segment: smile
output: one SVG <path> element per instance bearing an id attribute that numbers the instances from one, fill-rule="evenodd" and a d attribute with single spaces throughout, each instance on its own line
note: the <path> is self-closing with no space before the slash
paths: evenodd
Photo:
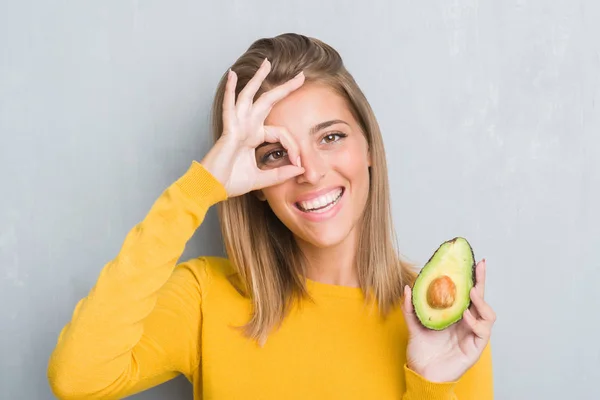
<path id="1" fill-rule="evenodd" d="M 339 201 L 342 197 L 344 192 L 344 188 L 340 187 L 333 190 L 320 196 L 306 201 L 302 201 L 295 203 L 296 207 L 303 212 L 308 213 L 324 213 L 328 211 L 334 207 Z"/>

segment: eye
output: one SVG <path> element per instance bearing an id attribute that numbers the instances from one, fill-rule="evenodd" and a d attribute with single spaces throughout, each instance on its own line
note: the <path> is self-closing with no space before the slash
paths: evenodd
<path id="1" fill-rule="evenodd" d="M 322 143 L 328 144 L 331 143 L 336 142 L 347 136 L 347 135 L 342 133 L 336 132 L 337 133 L 332 133 L 325 135 L 322 139 Z"/>
<path id="2" fill-rule="evenodd" d="M 279 161 L 287 156 L 287 152 L 283 149 L 280 149 L 272 151 L 264 155 L 262 159 L 263 163 L 267 163 Z"/>

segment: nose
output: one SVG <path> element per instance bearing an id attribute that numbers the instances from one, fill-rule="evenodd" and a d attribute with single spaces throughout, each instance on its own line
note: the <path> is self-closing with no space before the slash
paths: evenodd
<path id="1" fill-rule="evenodd" d="M 308 148 L 300 151 L 301 162 L 302 166 L 305 170 L 305 172 L 296 178 L 298 183 L 301 184 L 306 183 L 316 185 L 326 175 L 328 167 L 326 160 L 323 157 L 316 149 Z"/>

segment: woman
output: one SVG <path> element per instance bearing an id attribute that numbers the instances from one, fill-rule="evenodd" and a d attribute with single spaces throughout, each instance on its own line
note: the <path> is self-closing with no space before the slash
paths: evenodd
<path id="1" fill-rule="evenodd" d="M 418 324 L 409 297 L 414 274 L 410 266 L 398 258 L 393 247 L 386 165 L 382 139 L 373 112 L 336 51 L 321 41 L 294 34 L 256 41 L 221 80 L 215 97 L 213 121 L 216 144 L 200 162 L 193 161 L 189 169 L 158 198 L 144 219 L 129 232 L 117 257 L 104 267 L 91 293 L 77 305 L 70 323 L 62 331 L 49 363 L 49 380 L 54 393 L 61 399 L 120 399 L 184 374 L 194 385 L 194 399 L 487 399 L 492 398 L 491 356 L 488 343 L 495 315 L 483 299 L 485 263 L 477 263 L 477 283 L 471 295 L 473 305 L 460 322 L 442 331 L 429 331 Z M 178 263 L 185 246 L 211 207 L 217 204 L 228 258 L 202 257 Z"/>

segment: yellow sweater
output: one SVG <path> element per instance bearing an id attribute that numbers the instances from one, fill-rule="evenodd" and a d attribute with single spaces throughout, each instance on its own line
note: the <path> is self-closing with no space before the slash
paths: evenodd
<path id="1" fill-rule="evenodd" d="M 308 280 L 307 285 L 315 301 L 293 311 L 262 348 L 231 327 L 243 325 L 251 314 L 250 302 L 235 290 L 229 280 L 236 272 L 225 258 L 203 257 L 177 263 L 185 246 L 211 206 L 226 199 L 226 192 L 220 183 L 196 161 L 189 169 L 160 196 L 144 219 L 129 232 L 117 257 L 104 267 L 89 295 L 77 304 L 71 320 L 60 333 L 57 345 L 49 360 L 48 377 L 52 390 L 59 399 L 114 399 L 123 398 L 184 374 L 194 387 L 194 399 L 278 399 L 320 399 L 485 400 L 493 398 L 491 353 L 488 347 L 479 361 L 458 382 L 440 383 L 429 382 L 406 367 L 407 331 L 400 308 L 385 320 L 365 309 L 360 289 L 324 284 Z"/>

